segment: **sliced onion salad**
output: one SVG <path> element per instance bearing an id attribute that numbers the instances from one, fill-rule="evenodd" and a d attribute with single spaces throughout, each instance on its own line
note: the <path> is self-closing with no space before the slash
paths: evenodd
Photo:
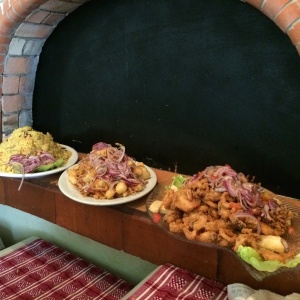
<path id="1" fill-rule="evenodd" d="M 41 152 L 40 155 L 27 155 L 17 154 L 11 155 L 10 159 L 8 163 L 10 165 L 15 169 L 21 174 L 23 175 L 18 190 L 20 190 L 24 181 L 25 175 L 26 174 L 34 172 L 37 168 L 41 166 L 46 165 L 53 163 L 55 163 L 56 159 L 49 153 L 45 152 Z"/>
<path id="2" fill-rule="evenodd" d="M 92 150 L 85 159 L 89 159 L 90 165 L 96 170 L 96 175 L 93 181 L 86 184 L 84 188 L 85 191 L 88 191 L 93 184 L 96 179 L 100 179 L 105 181 L 108 185 L 111 190 L 118 182 L 123 181 L 126 185 L 130 187 L 135 186 L 139 184 L 145 185 L 146 181 L 138 177 L 133 171 L 132 165 L 134 162 L 133 158 L 129 157 L 125 152 L 125 147 L 118 143 L 116 148 L 111 145 L 103 142 L 98 143 L 93 145 Z"/>
<path id="3" fill-rule="evenodd" d="M 43 165 L 48 165 L 46 164 L 54 163 L 56 160 L 52 155 L 46 152 L 41 152 L 41 154 L 39 155 L 32 155 L 28 156 L 20 154 L 16 154 L 11 156 L 9 162 L 10 165 L 14 166 L 15 164 L 18 166 L 22 165 L 22 171 L 26 174 L 33 172 L 39 167 Z"/>

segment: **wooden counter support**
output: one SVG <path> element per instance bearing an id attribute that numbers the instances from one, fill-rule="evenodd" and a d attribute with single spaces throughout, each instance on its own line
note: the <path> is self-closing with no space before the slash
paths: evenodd
<path id="1" fill-rule="evenodd" d="M 281 274 L 267 278 L 261 282 L 256 281 L 244 268 L 234 254 L 225 250 L 219 250 L 179 240 L 165 232 L 151 221 L 146 211 L 145 202 L 147 197 L 124 205 L 106 207 L 85 205 L 71 200 L 62 194 L 56 184 L 59 175 L 50 177 L 25 181 L 20 192 L 18 189 L 20 181 L 16 179 L 0 178 L 0 203 L 23 211 L 39 217 L 79 234 L 116 249 L 120 250 L 156 264 L 171 263 L 180 267 L 185 268 L 208 278 L 227 284 L 239 282 L 244 283 L 256 289 L 268 289 L 277 293 L 285 295 L 294 292 L 300 293 L 300 272 L 288 271 Z M 173 174 L 165 171 L 155 170 L 159 183 L 171 178 Z"/>

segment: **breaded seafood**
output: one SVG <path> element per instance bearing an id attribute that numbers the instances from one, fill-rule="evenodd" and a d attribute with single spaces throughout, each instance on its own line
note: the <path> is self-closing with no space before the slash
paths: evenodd
<path id="1" fill-rule="evenodd" d="M 176 233 L 183 233 L 187 239 L 208 243 L 214 243 L 237 252 L 240 246 L 249 246 L 257 251 L 263 261 L 275 259 L 282 263 L 298 254 L 288 249 L 288 245 L 282 237 L 287 234 L 292 225 L 295 214 L 279 201 L 273 193 L 261 188 L 260 184 L 255 183 L 242 173 L 237 173 L 228 165 L 223 166 L 210 166 L 186 180 L 180 188 L 170 188 L 165 191 L 161 204 L 167 211 L 163 219 L 170 231 Z"/>
<path id="2" fill-rule="evenodd" d="M 93 145 L 92 150 L 88 153 L 87 157 L 81 160 L 74 166 L 68 170 L 68 181 L 77 188 L 82 195 L 101 200 L 102 199 L 112 199 L 130 196 L 142 191 L 147 184 L 147 181 L 150 177 L 150 173 L 142 162 L 137 162 L 125 153 L 125 147 L 118 143 L 116 147 L 103 142 L 100 142 Z"/>

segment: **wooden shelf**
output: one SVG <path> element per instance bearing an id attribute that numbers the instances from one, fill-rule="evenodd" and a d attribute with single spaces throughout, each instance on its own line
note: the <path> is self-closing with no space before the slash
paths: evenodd
<path id="1" fill-rule="evenodd" d="M 300 293 L 300 273 L 292 270 L 267 278 L 260 282 L 255 280 L 244 268 L 234 254 L 228 251 L 200 245 L 177 239 L 162 230 L 151 221 L 146 211 L 146 196 L 139 200 L 123 205 L 106 207 L 85 205 L 71 200 L 61 193 L 57 185 L 58 175 L 37 179 L 25 180 L 20 191 L 18 189 L 20 181 L 16 179 L 6 178 L 0 178 L 0 203 L 20 210 L 39 217 L 81 235 L 92 239 L 115 249 L 120 250 L 158 265 L 169 262 L 180 267 L 188 269 L 198 274 L 227 284 L 239 282 L 246 284 L 256 289 L 268 289 L 277 293 L 285 295 L 294 292 Z M 171 178 L 175 174 L 165 171 L 155 169 L 159 184 Z M 296 205 L 300 205 L 296 200 Z"/>

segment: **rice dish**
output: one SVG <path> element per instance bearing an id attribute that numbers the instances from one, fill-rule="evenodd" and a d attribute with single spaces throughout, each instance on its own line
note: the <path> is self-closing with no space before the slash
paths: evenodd
<path id="1" fill-rule="evenodd" d="M 9 162 L 12 155 L 16 155 L 18 154 L 26 156 L 39 156 L 43 152 L 49 153 L 57 160 L 62 159 L 66 162 L 71 157 L 71 152 L 64 148 L 59 144 L 54 141 L 52 136 L 49 132 L 45 134 L 41 132 L 33 130 L 30 126 L 26 126 L 14 130 L 11 135 L 4 139 L 0 146 L 0 172 L 14 173 L 13 169 Z"/>

